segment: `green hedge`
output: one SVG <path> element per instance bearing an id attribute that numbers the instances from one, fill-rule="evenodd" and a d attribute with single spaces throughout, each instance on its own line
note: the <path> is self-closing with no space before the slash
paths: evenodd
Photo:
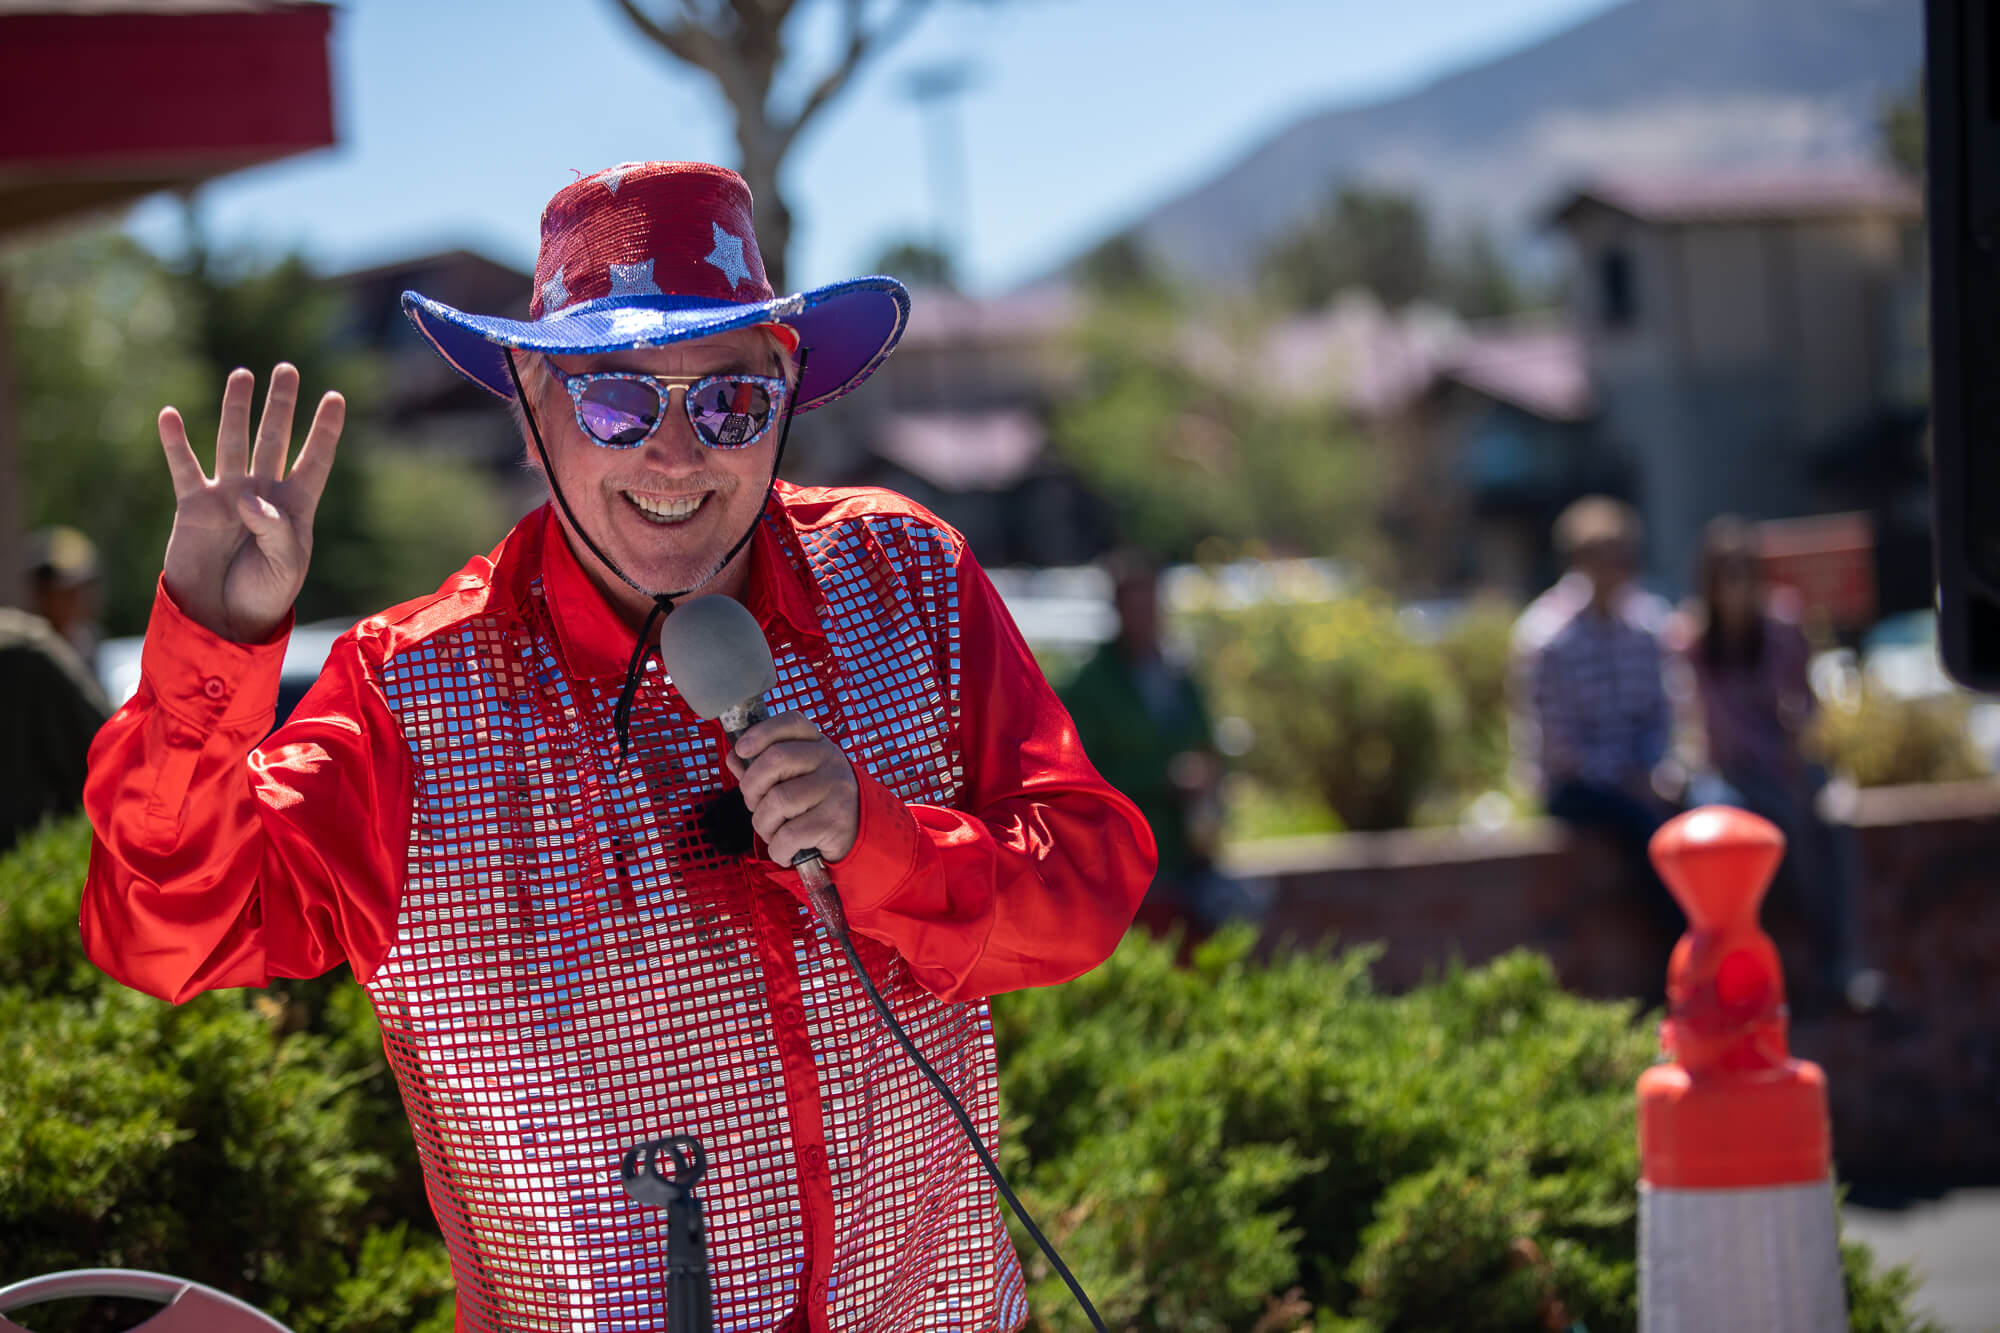
<path id="1" fill-rule="evenodd" d="M 1596 1333 L 1635 1327 L 1633 1083 L 1654 1049 L 1628 1007 L 1565 996 L 1541 959 L 1521 953 L 1396 997 L 1371 989 L 1366 951 L 1253 964 L 1241 933 L 1210 940 L 1190 968 L 1175 968 L 1170 947 L 1134 935 L 1104 967 L 1066 986 L 997 1000 L 1008 1172 L 1115 1328 L 1180 1330 L 1495 1330 L 1545 1327 L 1558 1314 Z M 176 1009 L 104 980 L 80 955 L 75 904 L 89 849 L 81 820 L 35 834 L 0 865 L 0 1120 L 0 1283 L 73 1266 L 126 1266 L 176 1273 L 234 1292 L 306 1333 L 440 1333 L 450 1327 L 449 1278 L 365 996 L 346 979 L 206 996 Z M 1913 1330 L 1907 1273 L 1874 1274 L 1858 1247 L 1848 1257 L 1856 1331 Z M 1019 1236 L 1041 1328 L 1085 1326 L 1038 1253 Z M 35 1313 L 39 1333 L 121 1327 L 102 1309 Z"/>
<path id="2" fill-rule="evenodd" d="M 89 853 L 89 827 L 79 819 L 29 836 L 0 866 L 0 1067 L 11 1072 L 0 1080 L 0 1284 L 68 1267 L 111 1266 L 159 1271 L 200 1280 L 243 1297 L 305 1333 L 443 1333 L 451 1328 L 449 1264 L 421 1198 L 413 1149 L 366 997 L 349 981 L 323 980 L 285 992 L 218 992 L 177 1008 L 113 984 L 82 957 L 76 904 Z M 36 1313 L 36 1333 L 105 1327 L 103 1312 L 65 1308 Z"/>

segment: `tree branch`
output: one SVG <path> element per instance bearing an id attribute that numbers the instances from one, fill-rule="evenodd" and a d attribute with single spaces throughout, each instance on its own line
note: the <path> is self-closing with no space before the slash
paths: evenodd
<path id="1" fill-rule="evenodd" d="M 930 0 L 903 0 L 894 12 L 871 30 L 864 27 L 865 0 L 847 0 L 847 41 L 840 60 L 816 85 L 795 114 L 779 131 L 781 142 L 788 147 L 808 122 L 842 91 L 865 60 L 886 50 L 907 34 L 917 17 L 929 6 Z"/>
<path id="2" fill-rule="evenodd" d="M 685 20 L 665 25 L 640 8 L 636 0 L 614 0 L 617 6 L 640 31 L 676 59 L 711 75 L 741 123 L 763 120 L 767 88 L 751 78 L 738 54 L 716 29 L 714 17 L 695 13 L 694 0 L 679 0 Z"/>

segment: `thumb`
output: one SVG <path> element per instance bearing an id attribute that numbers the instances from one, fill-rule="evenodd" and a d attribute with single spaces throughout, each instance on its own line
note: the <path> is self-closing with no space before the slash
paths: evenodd
<path id="1" fill-rule="evenodd" d="M 283 514 L 266 499 L 252 491 L 245 491 L 238 497 L 237 508 L 239 515 L 251 532 L 261 540 L 283 527 L 285 522 Z"/>

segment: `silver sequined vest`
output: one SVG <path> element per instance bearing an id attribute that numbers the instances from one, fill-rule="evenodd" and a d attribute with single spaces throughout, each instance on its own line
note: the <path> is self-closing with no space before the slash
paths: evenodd
<path id="1" fill-rule="evenodd" d="M 621 764 L 610 720 L 619 681 L 568 678 L 538 581 L 521 604 L 495 604 L 390 658 L 381 685 L 414 755 L 415 783 L 408 870 L 395 944 L 369 984 L 456 1274 L 461 1329 L 649 1332 L 665 1327 L 666 1214 L 626 1199 L 617 1172 L 628 1145 L 678 1132 L 697 1136 L 711 1161 L 701 1186 L 720 1330 L 774 1329 L 823 1299 L 827 1329 L 1012 1330 L 1026 1318 L 1020 1269 L 983 1175 L 947 1111 L 883 1031 L 841 955 L 793 896 L 707 842 L 699 814 L 724 783 L 720 729 L 695 720 L 650 662 L 634 711 L 631 755 Z M 806 713 L 859 766 L 904 800 L 951 806 L 964 781 L 955 727 L 960 666 L 954 539 L 910 516 L 871 515 L 803 533 L 766 514 L 795 574 L 811 587 L 825 641 L 773 628 L 779 682 L 770 705 Z M 940 1002 L 917 986 L 894 951 L 856 935 L 861 957 L 909 1033 L 959 1095 L 990 1144 L 997 1122 L 994 1058 L 986 1004 Z"/>

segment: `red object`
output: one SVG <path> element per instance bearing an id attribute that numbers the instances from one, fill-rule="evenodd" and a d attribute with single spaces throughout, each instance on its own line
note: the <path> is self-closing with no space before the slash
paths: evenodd
<path id="1" fill-rule="evenodd" d="M 1776 948 L 1758 923 L 1758 909 L 1784 851 L 1784 838 L 1771 822 L 1731 807 L 1705 807 L 1679 816 L 1661 828 L 1650 843 L 1653 861 L 1688 917 L 1690 928 L 1677 944 L 1669 964 L 1668 1016 L 1661 1029 L 1662 1047 L 1672 1062 L 1651 1068 L 1638 1080 L 1641 1177 L 1653 1186 L 1700 1189 L 1740 1188 L 1824 1181 L 1832 1161 L 1824 1075 L 1817 1065 L 1789 1058 L 1784 980 Z"/>
<path id="2" fill-rule="evenodd" d="M 1867 513 L 1844 513 L 1762 522 L 1756 526 L 1760 572 L 1770 586 L 1792 590 L 1803 613 L 1823 615 L 1834 630 L 1862 630 L 1875 623 L 1877 602 L 1873 524 Z"/>
<path id="3" fill-rule="evenodd" d="M 700 831 L 700 811 L 728 778 L 720 723 L 697 721 L 655 669 L 644 674 L 625 763 L 611 723 L 633 633 L 582 571 L 546 506 L 434 594 L 365 621 L 341 641 L 293 720 L 253 752 L 271 716 L 283 646 L 221 642 L 157 597 L 139 692 L 98 735 L 85 800 L 99 839 L 82 905 L 90 956 L 124 983 L 179 1002 L 204 989 L 315 975 L 346 960 L 374 999 L 458 1279 L 460 1327 L 649 1326 L 649 1302 L 666 1291 L 664 1219 L 623 1199 L 616 1168 L 624 1147 L 672 1132 L 698 1136 L 712 1165 L 701 1195 L 715 1264 L 717 1323 L 901 1330 L 952 1307 L 969 1327 L 1012 1329 L 1025 1315 L 1020 1275 L 988 1186 L 943 1105 L 895 1049 L 787 870 L 714 851 Z M 780 678 L 772 706 L 803 708 L 855 762 L 862 792 L 858 842 L 832 869 L 864 962 L 906 1027 L 990 1135 L 998 1122 L 987 993 L 1075 977 L 1115 947 L 1153 870 L 1153 841 L 1137 811 L 1098 777 L 990 584 L 956 535 L 917 506 L 884 492 L 801 490 L 780 484 L 753 541 L 747 604 L 772 641 Z"/>
<path id="4" fill-rule="evenodd" d="M 618 293 L 663 292 L 721 302 L 763 302 L 774 298 L 757 247 L 749 188 L 736 172 L 701 162 L 649 162 L 622 164 L 581 178 L 557 193 L 544 208 L 530 319 L 537 320 L 554 311 Z M 623 282 L 614 282 L 613 265 L 643 265 L 627 272 Z"/>
<path id="5" fill-rule="evenodd" d="M 162 188 L 190 186 L 213 175 L 334 143 L 327 41 L 332 10 L 323 4 L 211 4 L 185 0 L 178 4 L 102 12 L 8 12 L 0 15 L 0 43 L 6 77 L 0 79 L 0 229 L 52 219 L 77 209 L 119 203 Z"/>

